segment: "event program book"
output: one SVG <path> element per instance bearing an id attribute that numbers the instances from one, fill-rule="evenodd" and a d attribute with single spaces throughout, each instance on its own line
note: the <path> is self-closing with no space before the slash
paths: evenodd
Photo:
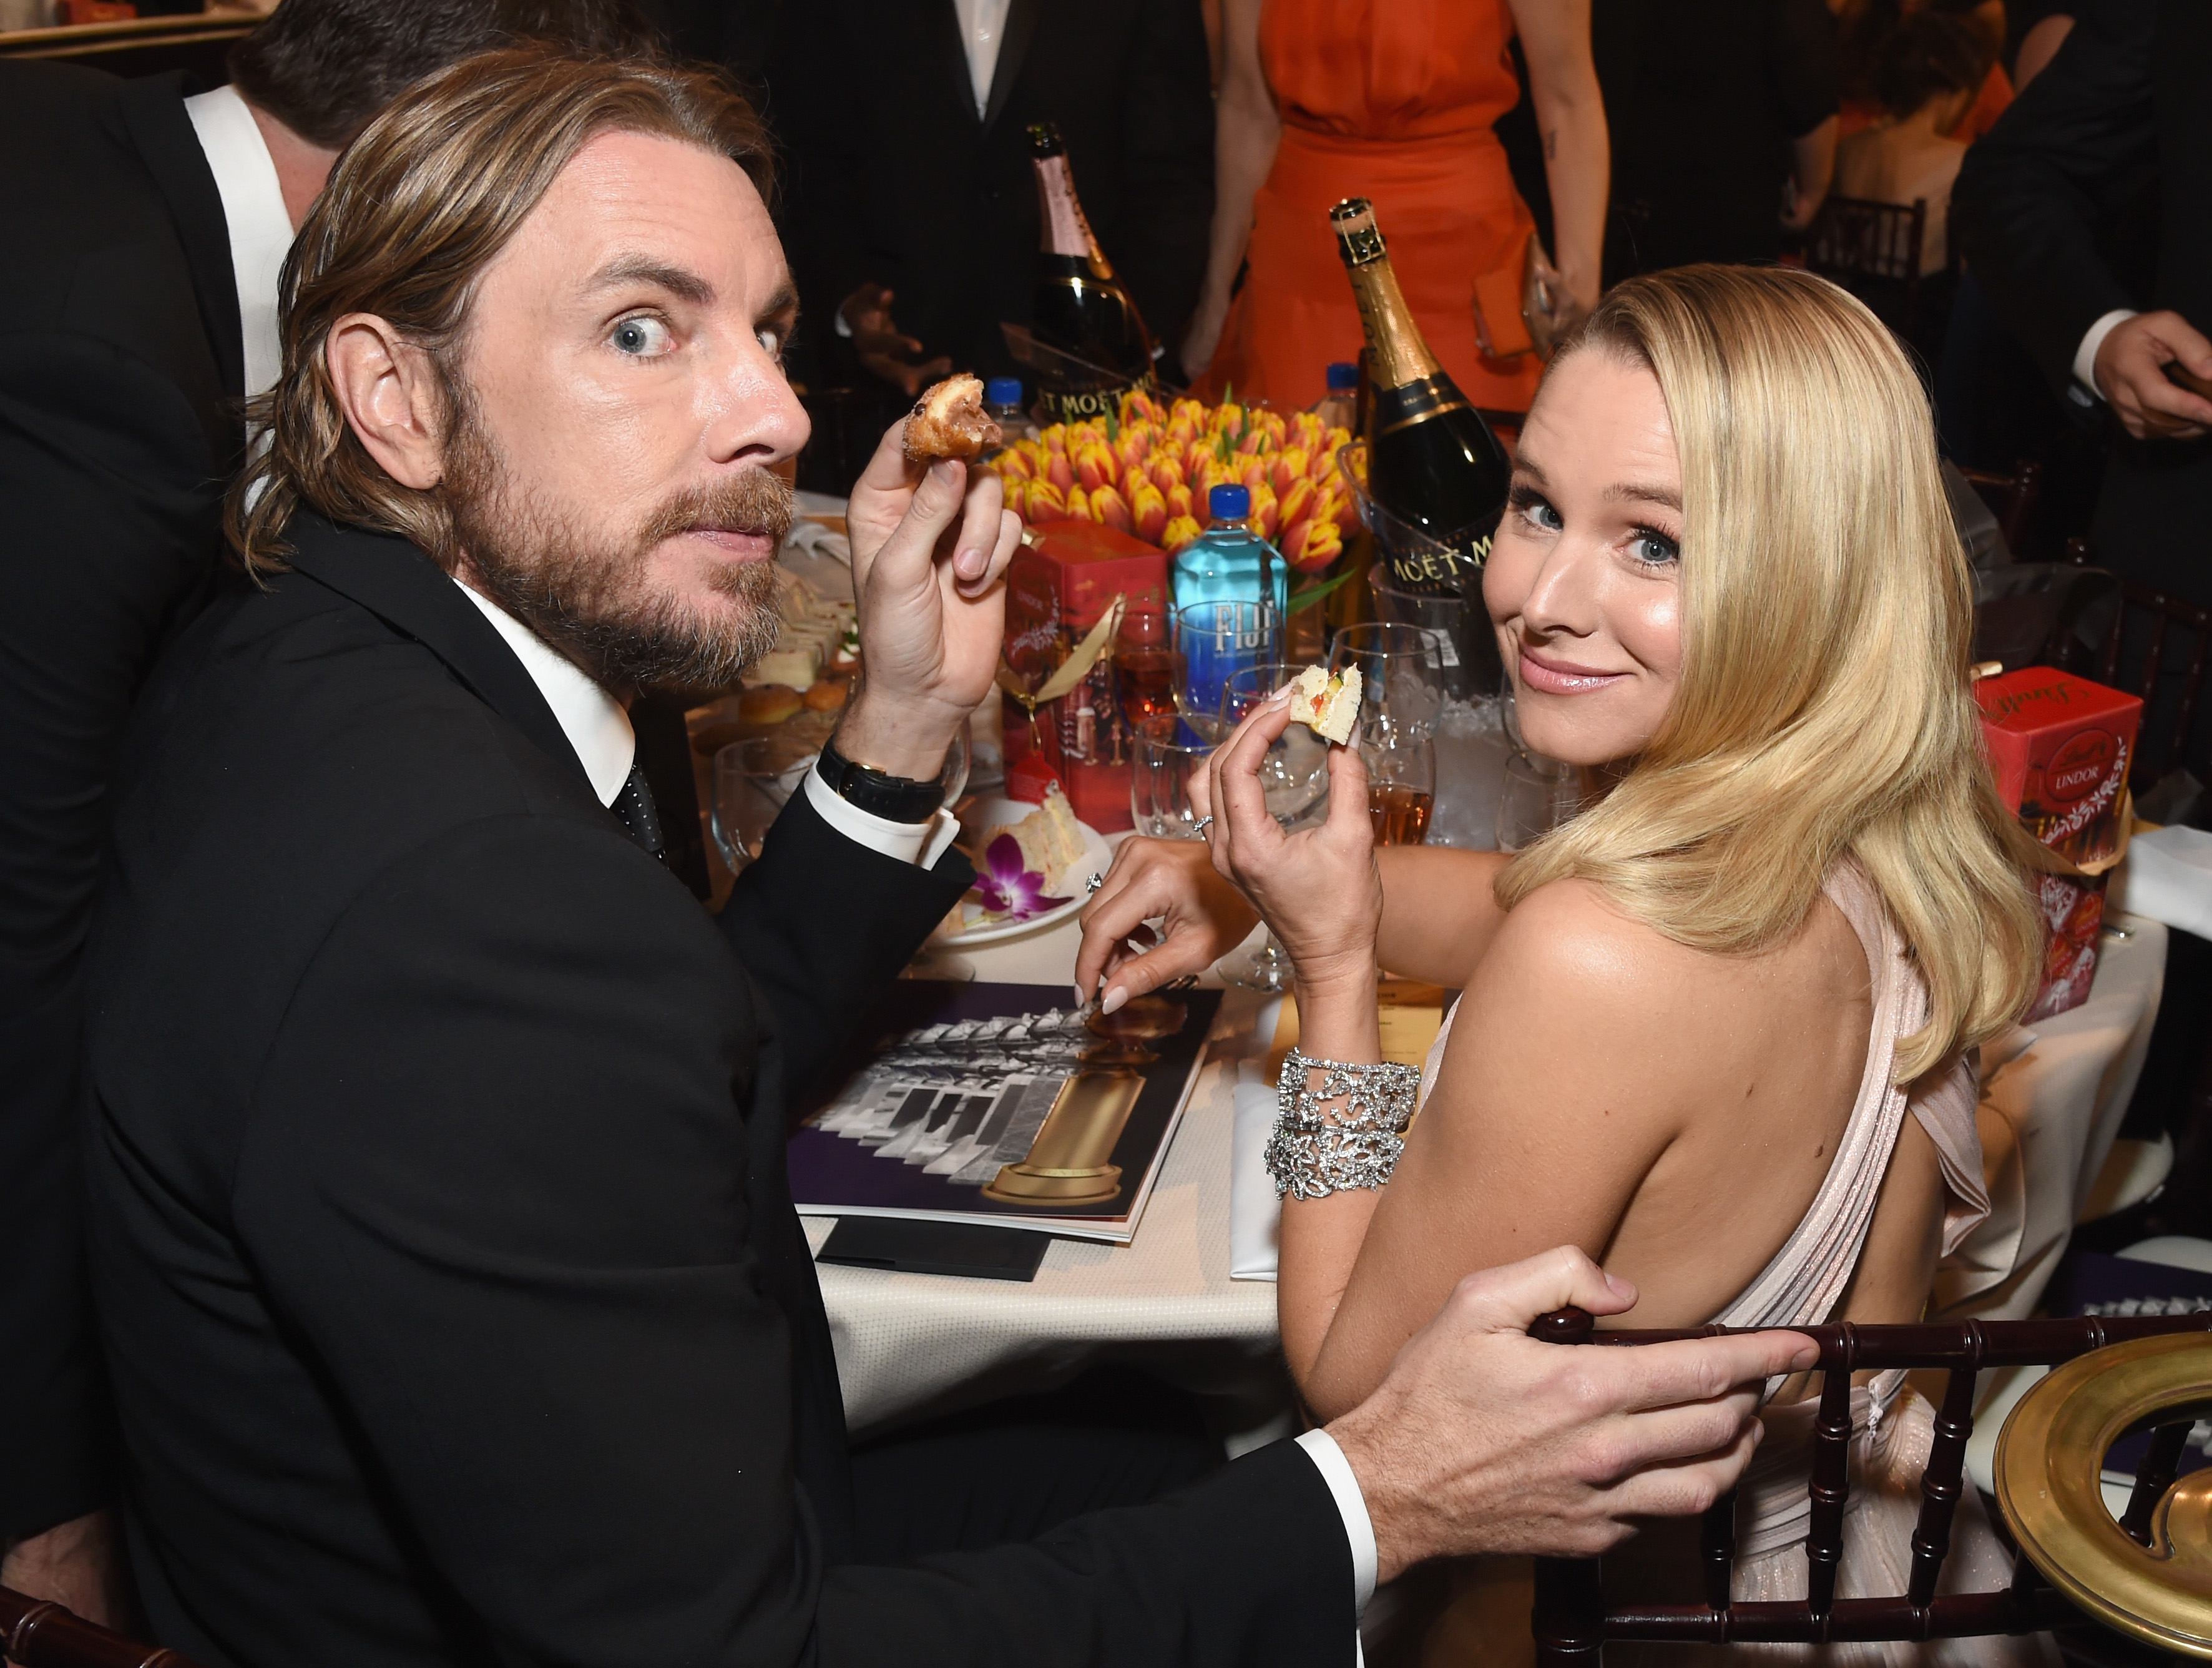
<path id="1" fill-rule="evenodd" d="M 1114 1016 L 1085 1016 L 1069 1004 L 1066 987 L 915 980 L 898 983 L 863 1028 L 864 1045 L 789 1141 L 792 1196 L 800 1214 L 906 1218 L 981 1223 L 1124 1244 L 1131 1240 L 1200 1069 L 1221 992 L 1193 989 L 1135 999 Z"/>

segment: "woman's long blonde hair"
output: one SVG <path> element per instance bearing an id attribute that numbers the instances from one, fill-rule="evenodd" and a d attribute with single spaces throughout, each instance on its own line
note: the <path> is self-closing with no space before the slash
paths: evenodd
<path id="1" fill-rule="evenodd" d="M 1508 909 L 1544 884 L 1572 875 L 1596 881 L 1632 915 L 1677 942 L 1722 953 L 1754 953 L 1788 939 L 1803 923 L 1832 864 L 1855 856 L 1879 891 L 1926 980 L 1929 1020 L 1898 1048 L 1897 1081 L 1905 1082 L 2005 1029 L 2033 996 L 2041 958 L 2042 920 L 2024 879 L 2037 850 L 1999 800 L 1982 753 L 1969 678 L 1972 581 L 1939 474 L 1930 411 L 1916 373 L 1888 331 L 1855 298 L 1804 271 L 1700 265 L 1633 279 L 1611 290 L 1565 352 L 1610 352 L 1654 372 L 1671 419 L 1683 483 L 1682 661 L 1677 691 L 1659 732 L 1604 801 L 1522 852 L 1498 877 L 1497 898 Z"/>

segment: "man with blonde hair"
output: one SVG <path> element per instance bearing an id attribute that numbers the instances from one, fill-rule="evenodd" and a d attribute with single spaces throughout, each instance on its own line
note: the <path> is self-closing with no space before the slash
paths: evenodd
<path id="1" fill-rule="evenodd" d="M 1006 1502 L 1028 1478 L 944 1472 L 932 1481 L 976 1530 L 964 1549 L 912 1537 L 888 1563 L 854 1490 L 827 1324 L 782 1172 L 786 1107 L 969 880 L 937 786 L 958 724 L 991 685 L 1016 524 L 988 478 L 905 464 L 895 429 L 854 490 L 849 508 L 865 672 L 834 740 L 715 921 L 667 873 L 622 703 L 639 689 L 726 682 L 769 636 L 766 576 L 791 508 L 770 470 L 805 441 L 807 423 L 778 366 L 794 303 L 763 200 L 769 162 L 751 113 L 713 82 L 672 70 L 520 52 L 473 60 L 404 97 L 354 145 L 301 233 L 266 454 L 234 498 L 235 539 L 261 585 L 204 616 L 155 678 L 132 745 L 91 964 L 94 1274 L 131 1459 L 134 1561 L 158 1635 L 210 1666 L 283 1664 L 1346 1663 L 1366 1592 L 1425 1556 L 1479 1551 L 1598 1551 L 1636 1514 L 1698 1510 L 1739 1474 L 1758 1381 L 1810 1361 L 1809 1342 L 1779 1334 L 1630 1351 L 1562 1351 L 1524 1336 L 1533 1314 L 1568 1302 L 1612 1313 L 1633 1299 L 1572 1251 L 1469 1279 L 1368 1403 L 1146 1507 L 1018 1515 Z M 1109 1476 L 1074 1507 L 1132 1497 Z"/>

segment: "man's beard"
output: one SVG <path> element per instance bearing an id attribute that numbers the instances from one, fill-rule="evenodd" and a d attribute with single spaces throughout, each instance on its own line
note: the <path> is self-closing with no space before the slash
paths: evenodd
<path id="1" fill-rule="evenodd" d="M 707 693 L 732 687 L 744 669 L 772 648 L 779 626 L 773 561 L 765 559 L 714 567 L 709 583 L 733 608 L 708 611 L 650 587 L 647 557 L 662 540 L 698 527 L 762 533 L 779 545 L 794 518 L 792 489 L 763 467 L 749 467 L 715 484 L 673 494 L 625 541 L 588 533 L 567 517 L 520 491 L 465 396 L 455 402 L 441 491 L 449 520 L 448 550 L 432 553 L 451 571 L 465 562 L 470 582 L 605 685 L 617 690 Z"/>

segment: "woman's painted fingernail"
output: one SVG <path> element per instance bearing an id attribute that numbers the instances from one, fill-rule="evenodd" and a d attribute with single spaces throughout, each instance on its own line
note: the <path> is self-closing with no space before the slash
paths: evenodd
<path id="1" fill-rule="evenodd" d="M 1297 679 L 1285 683 L 1271 693 L 1270 700 L 1280 700 L 1296 687 Z"/>
<path id="2" fill-rule="evenodd" d="M 1101 1015 L 1112 1015 L 1125 1005 L 1128 999 L 1128 993 L 1124 987 L 1116 986 L 1109 990 L 1101 1004 Z"/>
<path id="3" fill-rule="evenodd" d="M 1073 986 L 1073 1000 L 1076 1006 L 1080 1007 L 1088 1000 L 1081 985 L 1078 983 Z"/>
<path id="4" fill-rule="evenodd" d="M 1278 707 L 1288 704 L 1294 685 L 1287 685 L 1270 695 L 1267 703 L 1270 707 Z"/>

